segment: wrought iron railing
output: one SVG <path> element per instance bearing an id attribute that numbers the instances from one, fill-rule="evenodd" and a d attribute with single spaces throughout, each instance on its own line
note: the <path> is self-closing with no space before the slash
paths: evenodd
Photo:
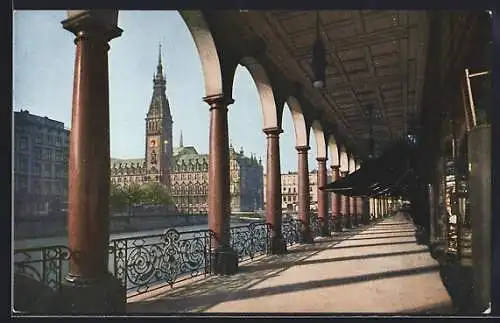
<path id="1" fill-rule="evenodd" d="M 208 230 L 203 230 L 180 232 L 174 229 L 168 229 L 162 234 L 135 237 L 119 239 L 115 239 L 110 242 L 110 270 L 116 277 L 120 279 L 130 294 L 139 294 L 168 285 L 173 286 L 173 284 L 193 277 L 210 274 L 210 242 L 211 236 Z"/>
<path id="2" fill-rule="evenodd" d="M 286 244 L 291 246 L 300 242 L 300 232 L 301 224 L 300 220 L 291 218 L 289 218 L 282 221 L 282 234 Z"/>
<path id="3" fill-rule="evenodd" d="M 266 254 L 269 252 L 270 244 L 270 237 L 271 229 L 269 224 L 260 222 L 255 222 L 245 226 L 230 227 L 230 245 L 236 252 L 240 261 L 253 258 L 258 255 Z"/>
<path id="4" fill-rule="evenodd" d="M 128 292 L 128 297 L 171 285 L 190 278 L 203 275 L 208 276 L 212 274 L 210 262 L 212 258 L 211 250 L 212 240 L 212 235 L 209 230 L 201 230 L 180 232 L 174 229 L 168 229 L 162 234 L 139 236 L 111 240 L 109 246 L 109 271 L 122 281 Z M 68 261 L 71 255 L 69 248 L 65 246 L 51 246 L 45 247 L 15 250 L 14 255 L 14 267 L 15 273 L 28 276 L 54 289 L 59 289 L 68 271 Z M 237 252 L 239 261 L 253 258 L 258 255 L 268 254 L 270 247 L 271 229 L 269 224 L 258 222 L 254 222 L 249 224 L 230 228 L 230 243 L 233 249 Z M 287 245 L 299 244 L 301 223 L 298 219 L 289 218 L 282 221 L 282 232 Z M 312 216 L 311 221 L 311 226 L 315 235 L 319 235 L 319 227 L 317 217 Z"/>
<path id="5" fill-rule="evenodd" d="M 58 290 L 61 286 L 62 279 L 68 271 L 68 260 L 70 257 L 70 250 L 65 246 L 51 246 L 47 247 L 14 250 L 14 273 L 27 276 L 37 281 L 43 282 L 43 284 L 54 290 Z"/>
<path id="6" fill-rule="evenodd" d="M 321 236 L 321 227 L 322 223 L 317 214 L 311 214 L 310 217 L 310 228 L 312 236 L 315 237 Z"/>

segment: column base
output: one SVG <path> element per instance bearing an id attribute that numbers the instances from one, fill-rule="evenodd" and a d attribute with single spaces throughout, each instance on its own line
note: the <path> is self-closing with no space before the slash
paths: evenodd
<path id="1" fill-rule="evenodd" d="M 334 231 L 337 232 L 342 232 L 342 218 L 341 216 L 337 216 L 333 218 L 334 226 Z"/>
<path id="2" fill-rule="evenodd" d="M 364 225 L 363 217 L 361 215 L 357 215 L 356 217 L 357 225 L 359 226 Z"/>
<path id="3" fill-rule="evenodd" d="M 326 219 L 322 219 L 324 220 L 320 221 L 320 236 L 325 237 L 329 237 L 330 235 L 330 230 L 328 226 L 328 221 Z"/>
<path id="4" fill-rule="evenodd" d="M 352 220 L 352 223 L 353 227 L 357 227 L 360 223 L 358 221 L 358 217 L 357 215 L 353 215 L 351 216 Z"/>
<path id="5" fill-rule="evenodd" d="M 309 228 L 305 228 L 307 229 L 301 230 L 300 235 L 300 243 L 305 244 L 310 244 L 314 243 L 314 238 L 313 238 L 311 230 Z"/>
<path id="6" fill-rule="evenodd" d="M 345 227 L 348 229 L 352 229 L 353 227 L 353 217 L 349 215 L 345 216 Z"/>
<path id="7" fill-rule="evenodd" d="M 286 242 L 285 241 L 283 237 L 273 237 L 275 238 L 271 238 L 270 245 L 270 253 L 275 255 L 286 254 L 287 250 Z"/>
<path id="8" fill-rule="evenodd" d="M 211 264 L 211 270 L 213 274 L 220 275 L 233 275 L 239 271 L 238 262 L 238 257 L 237 252 L 230 247 L 218 247 L 212 251 Z"/>
<path id="9" fill-rule="evenodd" d="M 60 314 L 121 314 L 126 313 L 126 288 L 122 285 L 122 281 L 109 273 L 100 279 L 93 281 L 83 282 L 68 276 L 62 286 L 60 291 L 57 309 Z"/>
<path id="10" fill-rule="evenodd" d="M 363 223 L 364 225 L 368 225 L 372 222 L 371 221 L 370 217 L 364 217 L 363 219 Z"/>

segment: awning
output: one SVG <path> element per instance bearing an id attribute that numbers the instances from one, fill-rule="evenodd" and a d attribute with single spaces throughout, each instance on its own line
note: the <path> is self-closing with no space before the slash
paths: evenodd
<path id="1" fill-rule="evenodd" d="M 365 196 L 372 197 L 384 195 L 398 195 L 402 194 L 406 191 L 406 187 L 414 180 L 415 174 L 411 168 L 410 161 L 412 157 L 413 149 L 405 140 L 398 143 L 386 152 L 379 158 L 367 161 L 359 169 L 343 178 L 340 179 L 321 188 L 320 189 L 348 196 Z"/>

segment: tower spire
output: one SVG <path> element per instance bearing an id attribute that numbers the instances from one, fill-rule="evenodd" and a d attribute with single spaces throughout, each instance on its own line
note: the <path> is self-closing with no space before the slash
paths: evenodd
<path id="1" fill-rule="evenodd" d="M 183 145 L 183 138 L 182 129 L 180 132 L 180 138 L 179 147 L 181 147 L 182 149 Z"/>
<path id="2" fill-rule="evenodd" d="M 160 79 L 163 79 L 163 72 L 161 56 L 161 43 L 159 43 L 158 61 L 156 77 Z"/>
<path id="3" fill-rule="evenodd" d="M 161 59 L 161 42 L 159 42 L 159 46 L 158 61 L 158 65 L 161 65 L 162 64 Z"/>

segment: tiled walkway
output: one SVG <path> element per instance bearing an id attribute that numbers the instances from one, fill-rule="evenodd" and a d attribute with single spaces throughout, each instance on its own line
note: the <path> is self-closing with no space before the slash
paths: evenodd
<path id="1" fill-rule="evenodd" d="M 140 300 L 132 300 L 128 305 L 129 312 L 152 313 L 195 312 L 239 313 L 252 312 L 294 313 L 303 312 L 342 313 L 443 314 L 452 314 L 451 300 L 440 279 L 437 263 L 430 255 L 425 246 L 416 245 L 413 226 L 404 216 L 398 215 L 371 226 L 367 226 L 329 238 L 319 238 L 314 245 L 303 245 L 291 248 L 286 256 L 267 256 L 240 266 L 240 273 L 234 276 L 203 279 L 166 289 L 158 295 L 143 295 Z"/>

